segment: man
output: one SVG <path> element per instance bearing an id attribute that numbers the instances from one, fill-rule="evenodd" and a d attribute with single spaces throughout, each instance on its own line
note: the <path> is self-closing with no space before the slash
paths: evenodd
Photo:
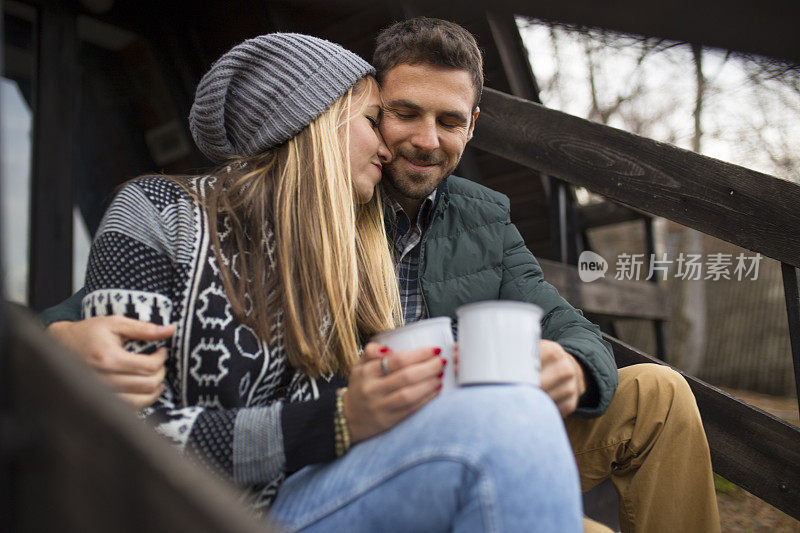
<path id="1" fill-rule="evenodd" d="M 534 302 L 544 309 L 541 384 L 562 412 L 580 471 L 584 491 L 610 476 L 620 497 L 620 518 L 623 531 L 719 531 L 719 527 L 708 448 L 693 395 L 680 375 L 659 365 L 638 365 L 617 371 L 609 345 L 600 337 L 599 329 L 563 300 L 542 277 L 541 269 L 509 218 L 509 199 L 484 187 L 451 175 L 474 131 L 483 81 L 482 58 L 474 37 L 459 25 L 435 19 L 417 18 L 395 24 L 379 35 L 373 62 L 379 73 L 384 111 L 380 130 L 394 158 L 385 168 L 383 185 L 388 194 L 387 225 L 398 264 L 398 275 L 405 319 L 408 323 L 429 316 L 454 315 L 456 306 L 473 301 L 499 298 Z M 163 338 L 172 334 L 171 329 L 107 316 L 100 322 L 54 322 L 49 330 L 104 371 L 106 379 L 136 405 L 146 405 L 158 397 L 163 358 L 130 354 L 121 349 L 121 339 Z M 44 316 L 47 322 L 76 317 L 63 307 Z"/>

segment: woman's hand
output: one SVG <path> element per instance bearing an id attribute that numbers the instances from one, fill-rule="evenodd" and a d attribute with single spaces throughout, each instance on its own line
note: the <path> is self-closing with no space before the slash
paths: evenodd
<path id="1" fill-rule="evenodd" d="M 124 343 L 128 340 L 151 341 L 160 340 L 170 337 L 174 332 L 174 326 L 161 326 L 120 316 L 92 317 L 78 322 L 60 321 L 52 324 L 45 330 L 66 346 L 96 371 L 98 376 L 115 390 L 120 398 L 138 409 L 151 405 L 162 393 L 167 349 L 162 347 L 151 354 L 138 354 L 129 352 L 124 349 Z"/>
<path id="2" fill-rule="evenodd" d="M 430 347 L 395 353 L 374 343 L 370 343 L 365 347 L 362 359 L 353 369 L 349 377 L 348 389 L 343 398 L 345 415 L 352 445 L 389 429 L 425 405 L 439 393 L 445 360 L 439 357 L 440 348 Z M 386 375 L 381 367 L 382 358 L 386 358 Z"/>

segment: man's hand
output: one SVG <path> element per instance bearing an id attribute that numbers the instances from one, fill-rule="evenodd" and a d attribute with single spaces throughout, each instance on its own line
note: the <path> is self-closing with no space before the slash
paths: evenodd
<path id="1" fill-rule="evenodd" d="M 586 390 L 586 379 L 582 367 L 574 357 L 563 349 L 559 343 L 543 339 L 540 343 L 541 369 L 541 387 L 553 400 L 556 404 L 562 417 L 566 417 L 576 410 L 580 398 Z"/>
<path id="2" fill-rule="evenodd" d="M 166 348 L 160 348 L 152 354 L 134 354 L 123 349 L 124 343 L 128 340 L 151 341 L 166 339 L 174 333 L 174 326 L 160 326 L 119 316 L 108 316 L 91 318 L 76 322 L 62 321 L 50 324 L 46 331 L 78 355 L 97 372 L 98 376 L 111 386 L 123 400 L 137 408 L 142 408 L 153 404 L 163 390 L 165 370 L 164 364 L 167 354 Z"/>
<path id="3" fill-rule="evenodd" d="M 396 353 L 387 350 L 382 352 L 379 344 L 369 343 L 365 348 L 362 360 L 354 366 L 349 377 L 348 391 L 344 394 L 344 413 L 347 420 L 352 445 L 389 429 L 422 407 L 437 395 L 441 387 L 441 380 L 445 362 L 438 354 L 435 347 L 423 348 Z M 389 373 L 385 375 L 381 368 L 381 360 L 385 356 Z"/>

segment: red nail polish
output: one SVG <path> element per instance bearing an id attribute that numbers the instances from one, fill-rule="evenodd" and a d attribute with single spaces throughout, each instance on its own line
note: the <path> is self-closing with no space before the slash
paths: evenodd
<path id="1" fill-rule="evenodd" d="M 381 348 L 380 349 L 380 353 L 385 353 L 389 352 L 389 348 L 387 347 L 383 347 Z"/>
<path id="2" fill-rule="evenodd" d="M 438 391 L 436 392 L 441 391 L 443 385 L 441 384 L 439 385 L 438 386 L 436 390 Z"/>
<path id="3" fill-rule="evenodd" d="M 435 347 L 433 350 L 434 355 L 439 355 L 441 352 L 441 348 Z"/>
<path id="4" fill-rule="evenodd" d="M 444 375 L 444 372 L 440 372 L 442 373 L 439 373 L 437 377 L 440 379 L 442 379 Z"/>
<path id="5" fill-rule="evenodd" d="M 442 365 L 442 366 L 446 366 L 447 364 L 447 360 L 444 358 L 440 358 Z"/>

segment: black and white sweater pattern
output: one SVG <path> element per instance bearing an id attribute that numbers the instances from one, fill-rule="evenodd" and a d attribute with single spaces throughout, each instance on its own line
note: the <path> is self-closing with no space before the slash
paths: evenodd
<path id="1" fill-rule="evenodd" d="M 250 327 L 236 320 L 224 290 L 215 252 L 209 245 L 208 220 L 202 207 L 176 183 L 161 177 L 145 177 L 130 183 L 119 192 L 106 213 L 92 245 L 86 279 L 86 295 L 83 300 L 83 316 L 122 315 L 159 324 L 176 324 L 176 333 L 167 343 L 169 352 L 164 392 L 154 405 L 142 413 L 155 426 L 155 430 L 213 470 L 227 475 L 237 484 L 247 488 L 245 499 L 261 511 L 273 500 L 285 475 L 310 464 L 335 458 L 333 419 L 336 387 L 344 383 L 333 377 L 317 380 L 291 368 L 284 352 L 281 313 L 273 326 L 273 337 L 268 345 Z M 165 343 L 128 343 L 128 350 L 148 354 Z M 206 181 L 215 177 L 204 177 L 194 182 L 194 193 L 201 195 Z M 224 242 L 231 230 L 223 218 L 218 237 Z M 236 275 L 237 255 L 222 258 Z M 265 243 L 265 252 L 270 258 L 274 250 L 274 238 Z"/>

